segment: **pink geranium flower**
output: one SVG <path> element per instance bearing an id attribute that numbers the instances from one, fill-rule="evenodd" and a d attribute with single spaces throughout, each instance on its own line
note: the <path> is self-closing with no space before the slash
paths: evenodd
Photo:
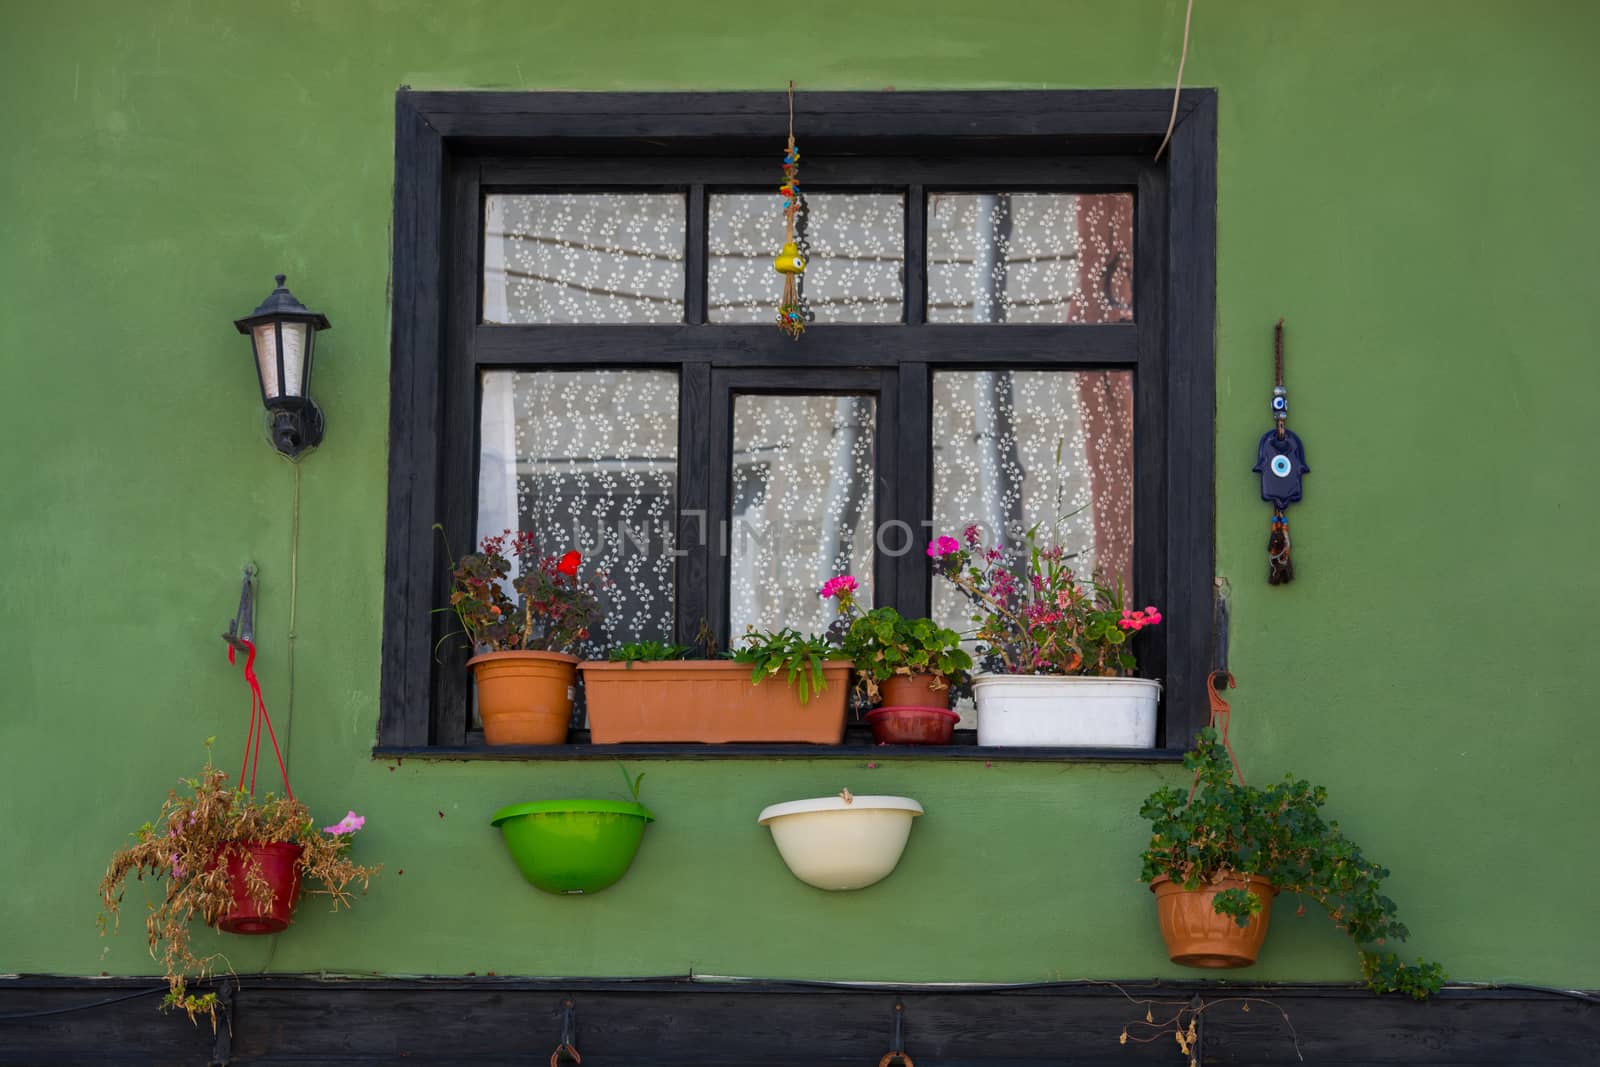
<path id="1" fill-rule="evenodd" d="M 349 834 L 361 829 L 364 825 L 365 818 L 358 815 L 352 810 L 348 812 L 344 818 L 334 825 L 322 828 L 324 832 L 336 836 Z"/>
<path id="2" fill-rule="evenodd" d="M 820 597 L 827 599 L 846 593 L 852 593 L 858 589 L 858 582 L 853 576 L 843 575 L 829 580 L 822 586 L 819 592 Z"/>
<path id="3" fill-rule="evenodd" d="M 927 554 L 930 558 L 938 559 L 960 551 L 960 545 L 954 537 L 942 536 L 936 540 L 929 543 Z"/>

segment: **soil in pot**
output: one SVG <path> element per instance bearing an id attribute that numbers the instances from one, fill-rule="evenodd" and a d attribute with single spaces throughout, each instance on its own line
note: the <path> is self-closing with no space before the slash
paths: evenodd
<path id="1" fill-rule="evenodd" d="M 598 744 L 637 742 L 790 742 L 838 745 L 843 739 L 851 665 L 846 661 L 832 661 L 823 666 L 825 688 L 811 693 L 807 703 L 801 704 L 796 690 L 780 675 L 752 684 L 750 665 L 715 660 L 619 663 L 587 661 L 581 665 L 592 742 Z"/>
<path id="2" fill-rule="evenodd" d="M 948 708 L 951 690 L 943 676 L 935 673 L 905 675 L 897 674 L 878 684 L 882 707 L 933 707 Z"/>
<path id="3" fill-rule="evenodd" d="M 884 706 L 869 712 L 864 716 L 872 729 L 875 742 L 880 744 L 947 745 L 951 743 L 954 728 L 959 719 L 958 713 L 939 707 Z"/>
<path id="4" fill-rule="evenodd" d="M 479 712 L 487 745 L 554 745 L 565 744 L 572 712 L 572 691 L 576 681 L 577 657 L 561 653 L 530 651 L 491 652 L 468 660 L 476 681 Z"/>
<path id="5" fill-rule="evenodd" d="M 230 846 L 224 856 L 233 897 L 232 907 L 216 922 L 217 929 L 230 933 L 252 935 L 279 933 L 290 925 L 300 889 L 299 861 L 303 851 L 300 845 L 276 842 Z M 247 882 L 251 857 L 259 867 L 260 875 L 271 889 L 272 897 L 267 907 L 261 908 L 248 892 Z"/>
<path id="6" fill-rule="evenodd" d="M 490 824 L 500 828 L 507 848 L 526 880 L 540 889 L 557 894 L 581 894 L 597 892 L 617 882 L 627 872 L 637 852 L 646 824 L 654 819 L 652 813 L 642 805 L 631 802 L 580 799 L 533 802 L 504 807 L 493 816 Z"/>
<path id="7" fill-rule="evenodd" d="M 1255 962 L 1267 932 L 1272 904 L 1278 890 L 1266 879 L 1251 874 L 1248 879 L 1227 877 L 1189 891 L 1166 876 L 1155 878 L 1150 887 L 1156 898 L 1160 928 L 1173 963 L 1200 968 L 1235 968 L 1249 966 Z M 1262 901 L 1263 909 L 1241 928 L 1232 916 L 1217 913 L 1212 906 L 1217 893 L 1227 889 L 1245 888 L 1248 880 L 1248 889 Z"/>

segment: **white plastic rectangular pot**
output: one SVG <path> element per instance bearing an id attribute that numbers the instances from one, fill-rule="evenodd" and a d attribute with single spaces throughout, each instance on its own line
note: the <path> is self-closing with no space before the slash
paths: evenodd
<path id="1" fill-rule="evenodd" d="M 978 745 L 1001 747 L 1093 747 L 1154 748 L 1160 683 L 1151 679 L 1074 676 L 985 675 L 973 678 L 978 724 Z"/>

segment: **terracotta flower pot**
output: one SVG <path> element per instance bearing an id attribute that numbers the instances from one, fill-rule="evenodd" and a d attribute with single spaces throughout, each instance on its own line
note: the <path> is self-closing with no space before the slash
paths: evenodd
<path id="1" fill-rule="evenodd" d="M 1267 932 L 1271 909 L 1277 890 L 1268 880 L 1252 874 L 1247 879 L 1227 877 L 1189 891 L 1166 876 L 1158 877 L 1149 885 L 1156 898 L 1160 928 L 1172 962 L 1187 966 L 1206 968 L 1235 968 L 1249 966 L 1255 962 Z M 1213 903 L 1218 892 L 1229 889 L 1246 888 L 1247 880 L 1249 890 L 1262 901 L 1262 910 L 1241 928 L 1232 916 L 1215 913 Z"/>
<path id="2" fill-rule="evenodd" d="M 616 663 L 588 662 L 581 663 L 592 742 L 599 744 L 635 742 L 785 742 L 839 744 L 843 738 L 851 665 L 846 661 L 828 662 L 823 669 L 825 685 L 802 705 L 796 692 L 781 675 L 752 684 L 750 665 L 724 660 Z"/>
<path id="3" fill-rule="evenodd" d="M 950 688 L 943 676 L 935 673 L 921 673 L 908 675 L 897 674 L 878 684 L 882 707 L 948 707 L 950 696 Z"/>
<path id="4" fill-rule="evenodd" d="M 476 679 L 479 711 L 487 745 L 557 745 L 565 743 L 572 711 L 572 690 L 576 681 L 577 657 L 561 653 L 533 651 L 513 651 L 482 654 L 467 661 Z"/>
<path id="5" fill-rule="evenodd" d="M 874 740 L 880 744 L 944 745 L 950 744 L 959 715 L 953 711 L 937 707 L 884 706 L 869 712 L 864 716 L 872 729 Z"/>
<path id="6" fill-rule="evenodd" d="M 218 929 L 230 933 L 253 935 L 279 933 L 290 924 L 300 888 L 299 861 L 304 848 L 295 844 L 275 842 L 235 845 L 228 848 L 224 857 L 233 898 L 231 908 L 215 922 Z M 270 904 L 262 909 L 251 896 L 247 885 L 249 858 L 253 858 L 272 894 Z"/>

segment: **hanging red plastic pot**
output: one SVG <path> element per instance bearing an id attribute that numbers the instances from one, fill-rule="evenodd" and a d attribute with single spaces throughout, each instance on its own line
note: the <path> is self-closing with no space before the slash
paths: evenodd
<path id="1" fill-rule="evenodd" d="M 233 898 L 231 908 L 215 922 L 218 929 L 230 933 L 253 935 L 279 933 L 289 925 L 298 899 L 300 884 L 299 862 L 304 848 L 294 844 L 277 842 L 229 846 L 224 857 Z M 261 907 L 248 891 L 247 874 L 252 858 L 271 891 L 271 899 L 266 907 Z"/>

